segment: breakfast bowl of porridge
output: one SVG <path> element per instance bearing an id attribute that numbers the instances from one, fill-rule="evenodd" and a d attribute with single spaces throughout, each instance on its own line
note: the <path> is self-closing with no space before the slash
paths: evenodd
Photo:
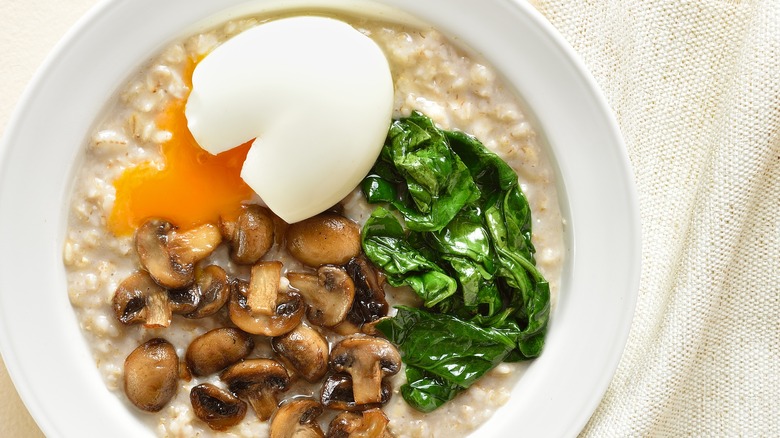
<path id="1" fill-rule="evenodd" d="M 46 436 L 208 437 L 291 436 L 368 437 L 505 436 L 509 434 L 573 436 L 581 429 L 597 405 L 618 362 L 630 326 L 638 280 L 638 225 L 632 177 L 614 120 L 593 81 L 552 28 L 525 3 L 512 1 L 274 0 L 198 2 L 108 1 L 90 13 L 54 51 L 25 94 L 0 148 L 0 236 L 0 348 L 19 393 Z"/>

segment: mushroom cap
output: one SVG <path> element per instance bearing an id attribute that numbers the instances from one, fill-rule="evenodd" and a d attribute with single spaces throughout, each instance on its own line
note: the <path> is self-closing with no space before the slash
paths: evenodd
<path id="1" fill-rule="evenodd" d="M 194 376 L 205 376 L 222 370 L 248 356 L 254 348 L 254 340 L 250 335 L 236 328 L 226 327 L 211 330 L 195 338 L 188 347 L 185 356 L 186 363 Z"/>
<path id="2" fill-rule="evenodd" d="M 258 417 L 263 421 L 271 417 L 277 406 L 276 394 L 287 391 L 289 384 L 288 372 L 283 365 L 273 359 L 260 358 L 256 359 L 248 359 L 233 365 L 221 373 L 220 379 L 226 383 L 231 391 L 239 397 L 247 399 L 254 409 Z"/>
<path id="3" fill-rule="evenodd" d="M 162 409 L 175 395 L 178 387 L 179 367 L 179 360 L 174 346 L 162 338 L 154 338 L 142 344 L 131 352 L 127 357 L 124 363 L 124 390 L 129 400 L 137 407 L 145 411 L 156 412 Z"/>
<path id="4" fill-rule="evenodd" d="M 339 265 L 347 263 L 350 259 L 358 255 L 361 251 L 360 230 L 356 223 L 340 215 L 332 213 L 324 213 L 290 225 L 286 232 L 286 246 L 291 255 L 308 266 L 317 267 L 324 264 L 332 264 Z"/>
<path id="5" fill-rule="evenodd" d="M 361 255 L 350 260 L 345 267 L 346 271 L 352 279 L 355 287 L 355 298 L 347 316 L 348 320 L 358 325 L 375 321 L 388 315 L 389 305 L 386 300 L 383 287 L 384 283 L 384 277 L 377 268 L 367 260 L 365 256 Z"/>
<path id="6" fill-rule="evenodd" d="M 221 243 L 221 236 L 216 226 L 209 224 L 205 224 L 186 231 L 179 231 L 174 225 L 162 219 L 154 218 L 146 221 L 136 230 L 135 239 L 136 250 L 141 264 L 161 286 L 172 289 L 179 289 L 190 285 L 194 279 L 194 263 L 208 256 Z"/>
<path id="7" fill-rule="evenodd" d="M 222 236 L 217 226 L 210 223 L 206 223 L 183 231 L 179 229 L 175 228 L 169 233 L 167 246 L 170 253 L 182 264 L 193 264 L 209 256 L 219 245 L 222 241 Z"/>
<path id="8" fill-rule="evenodd" d="M 318 269 L 316 277 L 314 274 L 289 272 L 287 276 L 291 286 L 299 291 L 307 305 L 307 316 L 310 322 L 319 326 L 332 327 L 344 321 L 352 305 L 355 294 L 355 288 L 352 280 L 343 268 L 332 265 L 323 265 Z"/>
<path id="9" fill-rule="evenodd" d="M 196 287 L 190 286 L 192 287 L 168 290 L 168 301 L 169 301 L 172 313 L 177 314 L 188 314 L 193 312 L 198 308 L 201 298 L 199 291 Z"/>
<path id="10" fill-rule="evenodd" d="M 388 438 L 392 437 L 387 428 L 389 421 L 387 417 L 382 410 L 376 408 L 362 412 L 340 412 L 331 422 L 328 429 L 327 438 L 354 438 L 358 437 L 371 438 Z"/>
<path id="11" fill-rule="evenodd" d="M 336 373 L 329 376 L 322 385 L 320 396 L 320 400 L 323 405 L 330 409 L 348 411 L 362 411 L 370 409 L 378 408 L 388 402 L 392 395 L 392 386 L 388 380 L 382 380 L 380 388 L 380 398 L 378 402 L 373 402 L 360 404 L 355 402 L 353 388 L 353 382 L 351 376 L 346 373 Z"/>
<path id="12" fill-rule="evenodd" d="M 231 248 L 230 257 L 236 264 L 254 264 L 268 252 L 274 243 L 274 216 L 269 209 L 255 204 L 242 206 L 242 211 L 234 221 L 222 219 L 220 225 L 223 236 L 229 243 Z"/>
<path id="13" fill-rule="evenodd" d="M 195 281 L 189 288 L 196 290 L 200 298 L 196 308 L 183 316 L 196 319 L 212 315 L 218 312 L 228 301 L 230 297 L 230 284 L 226 273 L 224 269 L 217 265 L 210 265 L 200 269 L 196 268 L 195 273 Z"/>
<path id="14" fill-rule="evenodd" d="M 170 223 L 161 219 L 149 219 L 136 230 L 135 238 L 136 250 L 141 264 L 161 286 L 174 289 L 185 287 L 192 281 L 193 271 L 192 264 L 180 262 L 170 251 L 168 245 L 169 235 L 176 228 Z"/>
<path id="15" fill-rule="evenodd" d="M 319 425 L 316 419 L 323 413 L 323 408 L 321 404 L 315 400 L 310 398 L 298 398 L 283 403 L 271 420 L 270 431 L 270 438 L 323 438 L 324 434 Z"/>
<path id="16" fill-rule="evenodd" d="M 209 383 L 205 383 L 196 386 L 191 389 L 190 396 L 190 400 L 193 407 L 193 411 L 197 417 L 207 423 L 211 429 L 221 431 L 225 430 L 237 424 L 245 417 L 247 409 L 246 403 L 238 398 L 230 392 Z"/>
<path id="17" fill-rule="evenodd" d="M 247 303 L 248 282 L 238 279 L 231 282 L 231 295 L 228 305 L 230 319 L 236 326 L 249 333 L 271 337 L 281 335 L 290 331 L 300 324 L 305 308 L 302 298 L 299 294 L 288 292 L 278 294 L 274 315 L 267 315 L 252 312 Z"/>
<path id="18" fill-rule="evenodd" d="M 345 372 L 351 375 L 353 383 L 354 399 L 357 404 L 381 403 L 381 382 L 384 377 L 396 374 L 400 370 L 401 362 L 400 354 L 394 345 L 384 338 L 362 335 L 354 335 L 343 339 L 332 348 L 330 358 L 330 365 L 334 372 Z"/>
<path id="19" fill-rule="evenodd" d="M 323 378 L 328 369 L 329 347 L 327 340 L 321 333 L 305 324 L 301 324 L 291 331 L 283 335 L 274 337 L 271 342 L 274 351 L 282 357 L 293 370 L 309 382 L 314 383 Z"/>
<path id="20" fill-rule="evenodd" d="M 167 290 L 158 285 L 146 271 L 141 270 L 135 272 L 120 283 L 112 298 L 112 307 L 116 318 L 124 324 L 128 325 L 142 323 L 149 327 L 167 327 L 171 321 L 171 308 Z"/>

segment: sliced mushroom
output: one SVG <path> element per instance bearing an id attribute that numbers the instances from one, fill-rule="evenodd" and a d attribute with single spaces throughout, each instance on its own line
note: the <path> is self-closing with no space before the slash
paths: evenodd
<path id="1" fill-rule="evenodd" d="M 173 314 L 188 314 L 195 311 L 199 305 L 201 297 L 197 288 L 189 287 L 191 288 L 174 289 L 168 291 L 168 300 Z"/>
<path id="2" fill-rule="evenodd" d="M 249 333 L 271 337 L 281 335 L 290 331 L 299 325 L 305 311 L 303 300 L 299 294 L 290 292 L 279 292 L 276 299 L 276 305 L 273 315 L 268 315 L 252 312 L 247 303 L 247 297 L 249 293 L 249 282 L 238 279 L 231 283 L 231 295 L 228 307 L 230 319 L 239 328 Z"/>
<path id="3" fill-rule="evenodd" d="M 344 269 L 333 265 L 324 265 L 319 268 L 316 275 L 305 273 L 288 273 L 287 277 L 291 286 L 300 291 L 307 305 L 307 318 L 314 324 L 327 327 L 335 326 L 345 319 L 354 299 L 355 291 L 354 285 L 352 280 Z"/>
<path id="4" fill-rule="evenodd" d="M 141 264 L 161 286 L 172 289 L 179 289 L 191 284 L 194 278 L 194 263 L 208 256 L 219 244 L 221 240 L 221 236 L 214 225 L 206 224 L 181 233 L 170 223 L 161 219 L 150 219 L 140 226 L 136 232 L 135 238 L 136 248 Z"/>
<path id="5" fill-rule="evenodd" d="M 124 280 L 118 287 L 113 296 L 112 305 L 115 316 L 122 323 L 127 325 L 143 323 L 148 328 L 169 326 L 171 321 L 171 308 L 168 298 L 168 292 L 156 283 L 146 271 L 137 271 Z"/>
<path id="6" fill-rule="evenodd" d="M 318 331 L 306 325 L 302 324 L 282 336 L 274 337 L 271 342 L 274 351 L 280 355 L 294 371 L 309 382 L 314 383 L 320 380 L 327 373 L 329 352 L 328 342 Z"/>
<path id="7" fill-rule="evenodd" d="M 334 372 L 345 372 L 351 375 L 353 383 L 353 393 L 356 404 L 360 405 L 381 402 L 381 384 L 384 377 L 396 374 L 399 370 L 401 365 L 401 357 L 395 346 L 383 338 L 361 335 L 355 335 L 343 339 L 333 347 L 330 357 L 330 365 Z"/>
<path id="8" fill-rule="evenodd" d="M 391 438 L 392 434 L 388 431 L 388 427 L 389 420 L 381 409 L 372 409 L 361 413 L 351 412 L 343 412 L 337 415 L 331 422 L 328 429 L 327 438 Z"/>
<path id="9" fill-rule="evenodd" d="M 179 360 L 173 345 L 161 338 L 154 338 L 139 346 L 129 354 L 124 363 L 124 390 L 129 400 L 136 406 L 145 411 L 156 412 L 162 409 L 174 396 L 178 388 Z"/>
<path id="10" fill-rule="evenodd" d="M 168 249 L 181 263 L 192 264 L 197 262 L 209 256 L 219 245 L 222 241 L 222 236 L 218 227 L 213 224 L 208 223 L 183 231 L 176 229 L 168 237 Z"/>
<path id="11" fill-rule="evenodd" d="M 230 243 L 232 260 L 239 264 L 254 264 L 267 253 L 274 243 L 274 215 L 266 208 L 253 204 L 244 206 L 241 213 L 234 221 L 223 219 L 220 224 L 221 231 L 225 239 Z"/>
<path id="12" fill-rule="evenodd" d="M 250 335 L 238 329 L 226 327 L 214 329 L 203 334 L 194 339 L 188 347 L 185 357 L 186 363 L 194 376 L 205 376 L 219 371 L 247 357 L 254 348 L 254 340 Z"/>
<path id="13" fill-rule="evenodd" d="M 389 380 L 382 380 L 380 388 L 380 398 L 378 402 L 365 403 L 359 404 L 355 402 L 353 388 L 353 381 L 350 375 L 345 373 L 337 373 L 329 376 L 323 384 L 321 391 L 321 401 L 324 406 L 330 409 L 349 411 L 360 411 L 377 408 L 388 402 L 392 394 L 392 388 Z"/>
<path id="14" fill-rule="evenodd" d="M 220 379 L 226 383 L 231 391 L 240 398 L 246 399 L 253 408 L 261 422 L 269 419 L 278 406 L 277 394 L 287 391 L 289 383 L 289 379 L 287 371 L 281 363 L 271 359 L 261 358 L 259 359 L 248 359 L 233 365 L 220 375 Z"/>
<path id="15" fill-rule="evenodd" d="M 352 322 L 347 318 L 342 322 L 335 326 L 328 328 L 332 331 L 343 336 L 347 336 L 360 333 L 366 333 L 362 330 L 365 325 L 358 325 Z"/>
<path id="16" fill-rule="evenodd" d="M 195 275 L 195 282 L 191 285 L 189 289 L 198 295 L 200 299 L 196 309 L 184 315 L 188 318 L 201 318 L 212 315 L 219 311 L 227 302 L 230 296 L 230 286 L 226 272 L 220 266 L 214 265 L 209 265 L 202 269 L 196 268 Z"/>
<path id="17" fill-rule="evenodd" d="M 355 287 L 355 298 L 346 318 L 357 325 L 375 321 L 382 317 L 387 316 L 389 307 L 385 297 L 383 286 L 384 282 L 384 277 L 365 257 L 361 255 L 350 260 L 346 267 L 346 271 L 352 279 Z"/>
<path id="18" fill-rule="evenodd" d="M 324 434 L 319 425 L 316 419 L 323 413 L 323 408 L 321 404 L 315 400 L 308 398 L 299 398 L 284 403 L 278 410 L 271 421 L 270 430 L 270 438 L 323 438 Z"/>
<path id="19" fill-rule="evenodd" d="M 225 430 L 237 424 L 245 417 L 247 409 L 247 404 L 228 391 L 209 383 L 205 383 L 196 386 L 191 389 L 190 396 L 190 400 L 193 407 L 193 411 L 197 417 L 207 423 L 211 429 L 221 431 Z"/>
<path id="20" fill-rule="evenodd" d="M 314 267 L 326 264 L 343 265 L 361 252 L 360 235 L 360 229 L 356 223 L 342 216 L 331 213 L 324 213 L 317 216 L 289 225 L 286 234 L 286 246 L 291 255 L 304 264 Z"/>

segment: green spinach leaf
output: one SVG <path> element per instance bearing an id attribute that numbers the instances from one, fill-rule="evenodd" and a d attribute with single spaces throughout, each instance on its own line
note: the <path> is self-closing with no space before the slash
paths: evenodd
<path id="1" fill-rule="evenodd" d="M 368 202 L 386 204 L 389 208 L 377 207 L 364 226 L 362 241 L 365 254 L 385 272 L 389 283 L 394 286 L 408 285 L 423 299 L 425 309 L 400 308 L 395 316 L 376 325 L 389 339 L 398 345 L 407 368 L 407 384 L 400 389 L 406 401 L 417 409 L 427 412 L 441 406 L 502 361 L 523 360 L 539 356 L 543 348 L 549 316 L 549 285 L 535 266 L 530 207 L 520 188 L 517 175 L 512 168 L 473 137 L 462 132 L 441 130 L 423 114 L 415 112 L 409 117 L 394 121 L 378 161 L 361 186 Z M 387 208 L 397 210 L 399 218 Z"/>

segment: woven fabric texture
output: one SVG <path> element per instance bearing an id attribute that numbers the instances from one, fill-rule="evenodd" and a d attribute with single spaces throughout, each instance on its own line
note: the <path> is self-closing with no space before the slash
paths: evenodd
<path id="1" fill-rule="evenodd" d="M 637 182 L 643 235 L 642 274 L 636 314 L 622 360 L 603 401 L 581 435 L 588 437 L 678 436 L 780 436 L 780 2 L 772 0 L 531 0 L 576 50 L 605 92 L 624 136 Z"/>

